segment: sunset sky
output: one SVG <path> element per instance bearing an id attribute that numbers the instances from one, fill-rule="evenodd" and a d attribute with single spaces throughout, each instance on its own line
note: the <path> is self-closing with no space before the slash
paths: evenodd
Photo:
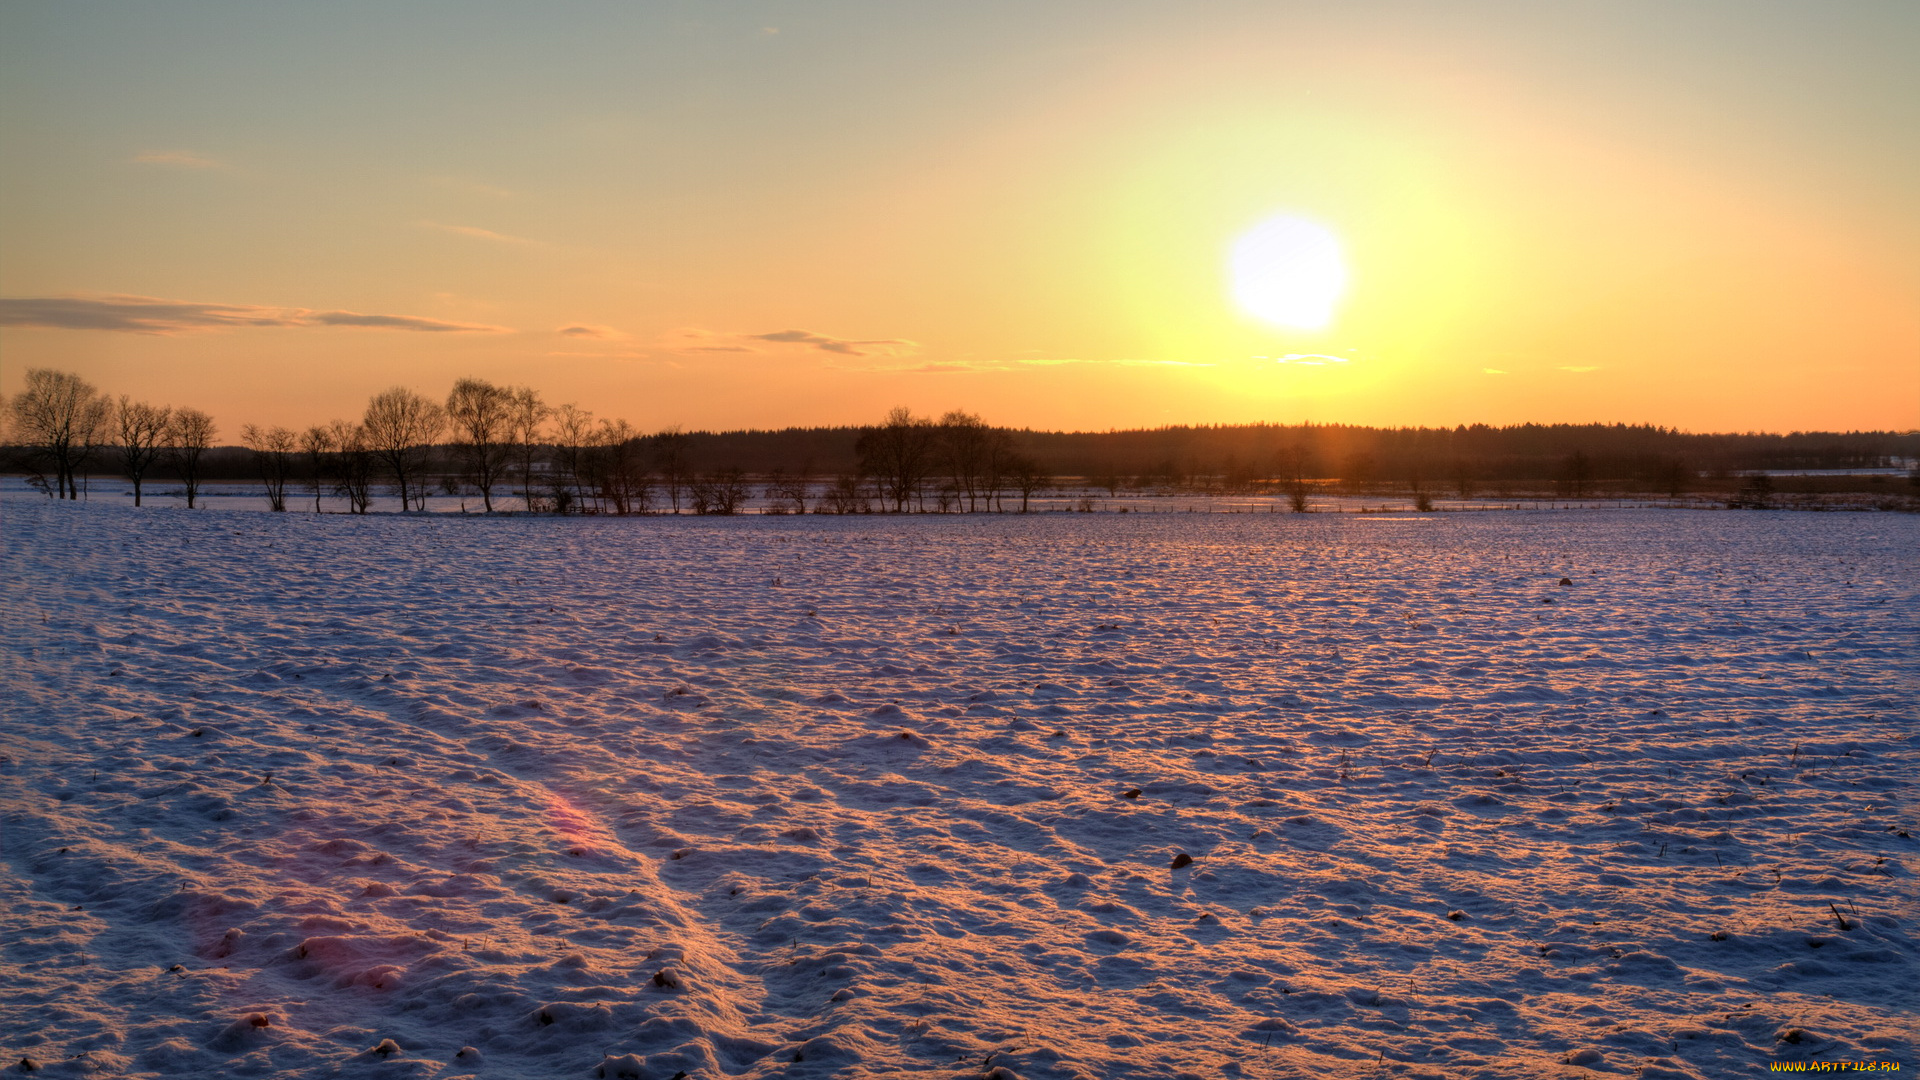
<path id="1" fill-rule="evenodd" d="M 1246 421 L 1408 424 L 1627 421 L 1705 430 L 1920 427 L 1920 5 L 1908 0 L 1307 3 L 245 3 L 10 1 L 0 17 L 0 391 L 15 392 L 29 366 L 71 369 L 111 392 L 210 410 L 230 441 L 244 422 L 302 425 L 359 414 L 370 394 L 399 383 L 439 397 L 464 374 L 524 385 L 643 427 L 733 428 L 870 422 L 897 403 L 925 412 L 965 407 L 1003 425 L 1077 429 Z"/>

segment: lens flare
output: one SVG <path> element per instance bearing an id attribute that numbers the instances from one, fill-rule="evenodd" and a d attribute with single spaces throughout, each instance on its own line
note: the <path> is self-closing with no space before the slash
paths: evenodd
<path id="1" fill-rule="evenodd" d="M 1331 324 L 1349 279 L 1338 238 L 1324 226 L 1298 217 L 1283 216 L 1268 220 L 1241 236 L 1233 245 L 1229 264 L 1233 296 L 1244 311 L 1270 323 L 1295 329 L 1322 330 Z"/>

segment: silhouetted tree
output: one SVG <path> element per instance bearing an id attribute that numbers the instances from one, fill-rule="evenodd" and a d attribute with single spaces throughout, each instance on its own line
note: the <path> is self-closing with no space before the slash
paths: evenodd
<path id="1" fill-rule="evenodd" d="M 377 463 L 364 426 L 344 420 L 336 420 L 331 423 L 328 433 L 333 452 L 336 491 L 348 501 L 350 512 L 363 515 L 369 512 L 372 496 L 372 485 Z"/>
<path id="2" fill-rule="evenodd" d="M 1277 454 L 1276 467 L 1283 479 L 1291 511 L 1297 513 L 1310 512 L 1309 492 L 1310 451 L 1303 445 L 1295 444 Z"/>
<path id="3" fill-rule="evenodd" d="M 286 509 L 286 490 L 294 469 L 294 457 L 299 445 L 298 439 L 292 431 L 283 427 L 264 429 L 248 424 L 242 428 L 242 442 L 252 453 L 256 467 L 264 483 L 271 510 L 278 512 Z"/>
<path id="4" fill-rule="evenodd" d="M 543 403 L 538 392 L 529 387 L 518 387 L 511 390 L 510 427 L 512 441 L 520 467 L 521 493 L 524 507 L 530 512 L 537 509 L 534 482 L 536 458 L 541 439 L 541 429 L 553 411 Z"/>
<path id="5" fill-rule="evenodd" d="M 513 457 L 514 445 L 515 394 L 512 389 L 495 385 L 481 379 L 465 378 L 454 383 L 447 402 L 446 412 L 453 437 L 453 450 L 464 477 L 481 495 L 485 512 L 492 513 L 492 491 L 505 475 Z"/>
<path id="6" fill-rule="evenodd" d="M 968 512 L 975 511 L 983 494 L 985 476 L 989 466 L 991 431 L 979 416 L 960 410 L 952 410 L 943 415 L 939 422 L 936 446 L 956 496 L 965 500 Z"/>
<path id="7" fill-rule="evenodd" d="M 1020 513 L 1029 513 L 1031 499 L 1048 486 L 1050 478 L 1043 473 L 1038 464 L 1032 457 L 1022 454 L 1008 454 L 1005 464 L 1005 473 L 1021 496 Z"/>
<path id="8" fill-rule="evenodd" d="M 737 513 L 750 496 L 743 471 L 737 468 L 727 468 L 698 477 L 691 483 L 691 498 L 695 513 L 705 515 L 729 515 Z"/>
<path id="9" fill-rule="evenodd" d="M 651 492 L 643 440 L 626 420 L 603 420 L 592 441 L 592 448 L 588 455 L 590 473 L 601 502 L 616 514 L 644 513 L 649 508 Z"/>
<path id="10" fill-rule="evenodd" d="M 786 481 L 785 467 L 776 466 L 767 475 L 767 481 L 762 491 L 762 496 L 765 501 L 762 513 L 769 515 L 784 515 L 795 512 L 788 506 L 783 497 L 783 492 Z"/>
<path id="11" fill-rule="evenodd" d="M 168 459 L 182 480 L 188 508 L 195 508 L 200 482 L 202 457 L 211 447 L 217 430 L 211 417 L 200 410 L 182 407 L 173 411 L 168 433 Z"/>
<path id="12" fill-rule="evenodd" d="M 771 514 L 806 514 L 810 490 L 810 468 L 803 467 L 799 472 L 790 474 L 783 468 L 776 467 L 769 475 L 763 494 L 766 501 L 765 512 Z"/>
<path id="13" fill-rule="evenodd" d="M 871 513 L 871 502 L 865 479 L 857 473 L 844 473 L 837 476 L 825 493 L 824 504 L 827 512 L 839 514 Z"/>
<path id="14" fill-rule="evenodd" d="M 1011 436 L 1002 429 L 993 428 L 986 431 L 983 445 L 981 478 L 985 498 L 989 500 L 991 509 L 1002 512 L 1001 498 L 1009 476 L 1009 464 L 1015 456 Z"/>
<path id="15" fill-rule="evenodd" d="M 895 407 L 889 414 L 885 423 L 862 434 L 856 444 L 863 474 L 873 477 L 880 485 L 884 498 L 893 503 L 894 512 L 905 512 L 909 502 L 917 498 L 932 468 L 935 436 L 933 425 L 925 419 L 915 417 L 906 407 Z"/>
<path id="16" fill-rule="evenodd" d="M 585 453 L 593 434 L 592 413 L 572 403 L 559 406 L 552 414 L 554 446 L 551 471 L 548 475 L 548 487 L 555 511 L 564 514 L 581 509 L 580 490 Z"/>
<path id="17" fill-rule="evenodd" d="M 133 401 L 126 395 L 122 395 L 115 410 L 114 429 L 122 470 L 131 482 L 136 506 L 142 505 L 143 481 L 150 468 L 165 455 L 167 438 L 172 416 L 171 408 Z"/>
<path id="18" fill-rule="evenodd" d="M 322 509 L 321 500 L 325 483 L 332 477 L 335 445 L 331 428 L 325 425 L 317 425 L 308 428 L 300 437 L 300 449 L 305 459 L 310 491 L 314 500 L 314 511 L 317 515 Z"/>
<path id="19" fill-rule="evenodd" d="M 782 497 L 798 515 L 807 513 L 813 477 L 813 465 L 810 459 L 802 462 L 798 469 L 788 475 Z"/>
<path id="20" fill-rule="evenodd" d="M 112 412 L 111 403 L 91 384 L 73 374 L 38 368 L 27 370 L 24 389 L 10 401 L 14 438 L 45 457 L 55 476 L 54 490 L 48 493 L 69 500 L 79 498 L 78 473 L 106 435 Z"/>
<path id="21" fill-rule="evenodd" d="M 428 490 L 423 475 L 432 446 L 446 426 L 446 413 L 441 405 L 405 387 L 393 387 L 370 400 L 362 425 L 365 443 L 393 481 L 404 512 L 414 509 L 416 498 L 423 510 Z"/>
<path id="22" fill-rule="evenodd" d="M 1410 496 L 1416 510 L 1420 512 L 1430 512 L 1433 508 L 1432 495 L 1428 492 L 1422 469 L 1416 460 L 1410 467 L 1408 480 Z"/>
<path id="23" fill-rule="evenodd" d="M 676 425 L 659 431 L 652 439 L 655 465 L 667 490 L 672 512 L 678 514 L 681 509 L 682 498 L 689 479 L 689 439 Z"/>

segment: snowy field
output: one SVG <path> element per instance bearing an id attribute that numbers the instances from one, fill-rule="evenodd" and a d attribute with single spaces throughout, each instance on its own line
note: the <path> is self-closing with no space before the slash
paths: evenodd
<path id="1" fill-rule="evenodd" d="M 553 520 L 200 512 L 12 496 L 4 500 L 4 707 L 0 735 L 0 1042 L 7 1068 L 60 1076 L 717 1077 L 1734 1077 L 1779 1061 L 1897 1061 L 1918 1070 L 1914 883 L 1920 517 L 1626 510 L 1552 513 Z"/>

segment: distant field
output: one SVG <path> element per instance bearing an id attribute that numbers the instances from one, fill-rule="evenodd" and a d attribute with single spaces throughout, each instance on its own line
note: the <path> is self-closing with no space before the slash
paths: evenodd
<path id="1" fill-rule="evenodd" d="M 1916 1069 L 1913 938 L 1920 519 L 1904 514 L 1785 514 L 1684 511 L 584 519 L 274 514 L 63 503 L 15 492 L 4 498 L 0 744 L 0 1057 L 58 1076 L 894 1077 L 1149 1078 L 1618 1076 L 1724 1078 L 1786 1060 L 1896 1060 Z"/>

